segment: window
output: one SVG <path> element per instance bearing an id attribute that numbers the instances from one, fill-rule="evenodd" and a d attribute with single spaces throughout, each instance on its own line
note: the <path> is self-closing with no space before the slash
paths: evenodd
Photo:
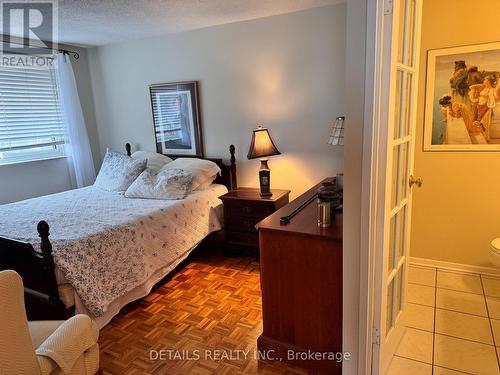
<path id="1" fill-rule="evenodd" d="M 19 162 L 45 159 L 64 156 L 65 131 L 61 101 L 58 92 L 55 69 L 4 67 L 0 66 L 0 165 Z"/>

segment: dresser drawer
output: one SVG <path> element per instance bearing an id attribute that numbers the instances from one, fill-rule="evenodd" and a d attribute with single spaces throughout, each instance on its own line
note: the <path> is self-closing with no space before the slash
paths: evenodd
<path id="1" fill-rule="evenodd" d="M 248 233 L 226 230 L 226 242 L 229 244 L 256 247 L 260 246 L 259 245 L 258 233 Z"/>
<path id="2" fill-rule="evenodd" d="M 257 218 L 257 222 L 264 218 L 273 213 L 275 209 L 273 203 L 265 202 L 234 201 L 227 204 L 226 202 L 226 211 L 229 216 L 230 220 L 243 216 Z"/>

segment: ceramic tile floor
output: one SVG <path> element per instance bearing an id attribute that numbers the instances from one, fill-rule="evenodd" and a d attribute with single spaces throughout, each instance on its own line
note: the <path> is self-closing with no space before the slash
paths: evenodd
<path id="1" fill-rule="evenodd" d="M 500 373 L 500 277 L 470 273 L 464 273 L 435 268 L 411 265 L 409 269 L 407 290 L 406 323 L 407 328 L 386 375 L 425 375 L 482 374 L 495 375 Z"/>

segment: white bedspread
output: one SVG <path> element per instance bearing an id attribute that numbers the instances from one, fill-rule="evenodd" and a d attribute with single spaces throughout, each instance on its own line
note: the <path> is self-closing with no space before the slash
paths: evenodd
<path id="1" fill-rule="evenodd" d="M 225 186 L 213 184 L 209 189 L 194 192 L 182 200 L 154 200 L 125 198 L 122 194 L 108 192 L 95 187 L 89 187 L 0 206 L 0 236 L 32 243 L 38 250 L 39 239 L 35 228 L 39 220 L 46 220 L 50 226 L 50 235 L 55 263 L 66 279 L 73 287 L 89 312 L 96 317 L 103 316 L 111 303 L 141 285 L 158 271 L 166 268 L 170 264 L 174 264 L 211 232 L 221 229 L 221 225 L 214 212 L 214 208 L 222 204 L 218 197 L 228 191 Z"/>

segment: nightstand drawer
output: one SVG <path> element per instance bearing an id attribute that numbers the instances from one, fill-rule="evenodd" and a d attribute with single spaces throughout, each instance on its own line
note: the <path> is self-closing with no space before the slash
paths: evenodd
<path id="1" fill-rule="evenodd" d="M 231 220 L 228 222 L 227 229 L 237 231 L 248 232 L 252 232 L 256 233 L 257 231 L 255 227 L 256 224 L 261 221 L 261 217 L 251 217 L 237 216 L 233 216 Z"/>
<path id="2" fill-rule="evenodd" d="M 259 246 L 258 234 L 239 232 L 234 231 L 226 230 L 226 242 L 229 244 L 248 246 L 257 247 Z"/>
<path id="3" fill-rule="evenodd" d="M 274 203 L 264 202 L 238 201 L 234 201 L 227 205 L 227 211 L 231 219 L 233 218 L 237 218 L 242 216 L 251 217 L 262 219 L 273 213 L 275 209 L 274 208 Z"/>
<path id="4" fill-rule="evenodd" d="M 290 190 L 284 190 L 272 189 L 272 195 L 264 197 L 260 195 L 260 190 L 255 188 L 238 188 L 230 191 L 219 198 L 223 201 L 224 209 L 225 243 L 224 252 L 227 255 L 237 253 L 259 257 L 259 240 L 257 231 L 255 227 L 258 223 L 273 213 L 278 209 L 288 203 Z"/>

